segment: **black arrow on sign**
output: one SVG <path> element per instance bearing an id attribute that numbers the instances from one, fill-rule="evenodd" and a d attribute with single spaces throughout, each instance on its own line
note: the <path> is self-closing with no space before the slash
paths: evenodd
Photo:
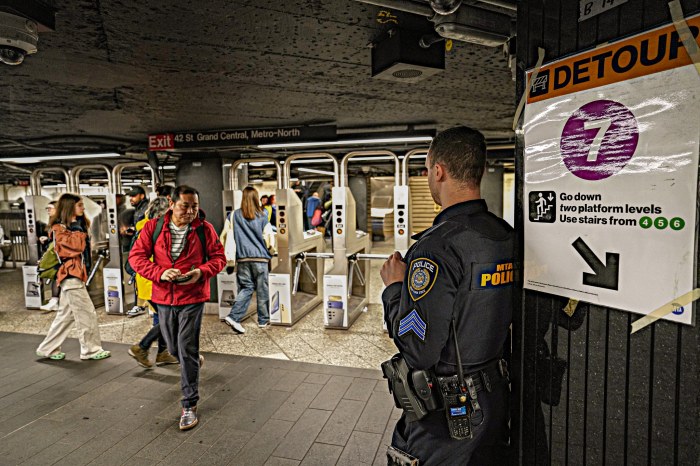
<path id="1" fill-rule="evenodd" d="M 617 290 L 619 281 L 619 253 L 612 253 L 606 252 L 606 262 L 604 265 L 584 241 L 580 237 L 571 244 L 595 273 L 583 273 L 583 284 L 596 287 Z"/>

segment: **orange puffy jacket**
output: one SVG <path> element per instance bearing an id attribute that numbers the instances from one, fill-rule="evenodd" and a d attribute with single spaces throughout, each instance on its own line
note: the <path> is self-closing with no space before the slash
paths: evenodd
<path id="1" fill-rule="evenodd" d="M 68 230 L 65 225 L 59 224 L 54 224 L 51 229 L 52 237 L 55 238 L 55 251 L 62 263 L 57 272 L 56 280 L 59 285 L 67 277 L 75 277 L 86 283 L 88 276 L 87 268 L 84 263 L 82 256 L 87 244 L 86 240 L 87 236 L 84 232 Z"/>

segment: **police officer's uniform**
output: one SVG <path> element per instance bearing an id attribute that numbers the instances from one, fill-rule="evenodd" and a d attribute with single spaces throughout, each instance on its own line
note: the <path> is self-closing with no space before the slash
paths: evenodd
<path id="1" fill-rule="evenodd" d="M 450 437 L 444 410 L 431 412 L 421 420 L 408 423 L 404 414 L 397 424 L 392 439 L 393 446 L 419 459 L 421 465 L 454 464 L 502 464 L 508 440 L 509 390 L 504 369 L 500 362 L 512 315 L 512 299 L 514 275 L 514 231 L 507 223 L 489 212 L 484 200 L 479 199 L 453 205 L 441 212 L 435 219 L 432 228 L 412 237 L 418 241 L 406 253 L 407 272 L 403 282 L 391 284 L 382 294 L 386 323 L 390 334 L 409 367 L 415 370 L 433 369 L 436 375 L 453 375 L 457 372 L 454 340 L 451 334 L 451 322 L 454 315 L 464 376 L 476 374 L 475 381 L 479 390 L 477 398 L 483 414 L 483 423 L 473 428 L 473 439 L 455 440 Z"/>

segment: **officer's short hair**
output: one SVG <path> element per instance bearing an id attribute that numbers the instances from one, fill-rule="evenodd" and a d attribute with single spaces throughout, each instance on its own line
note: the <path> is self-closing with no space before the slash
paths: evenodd
<path id="1" fill-rule="evenodd" d="M 439 163 L 445 167 L 452 178 L 471 187 L 479 187 L 484 172 L 486 160 L 486 145 L 484 136 L 478 131 L 464 126 L 458 126 L 446 130 L 438 134 L 431 143 L 429 151 L 429 161 L 433 167 L 435 163 Z"/>

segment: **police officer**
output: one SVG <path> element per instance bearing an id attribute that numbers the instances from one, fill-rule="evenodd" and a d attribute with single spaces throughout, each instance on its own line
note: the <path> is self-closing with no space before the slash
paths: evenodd
<path id="1" fill-rule="evenodd" d="M 507 370 L 502 359 L 512 315 L 514 232 L 506 222 L 490 213 L 480 194 L 480 183 L 485 168 L 486 148 L 484 137 L 480 132 L 466 127 L 455 127 L 440 133 L 432 142 L 426 161 L 430 191 L 435 202 L 443 208 L 430 228 L 412 238 L 418 240 L 408 251 L 404 260 L 397 251 L 382 265 L 381 276 L 386 287 L 382 296 L 386 323 L 391 337 L 411 370 L 428 370 L 436 376 L 453 376 L 457 373 L 457 345 L 463 369 L 463 379 L 469 379 L 476 390 L 476 398 L 470 409 L 471 438 L 460 440 L 452 438 L 446 417 L 451 411 L 444 408 L 430 412 L 421 419 L 410 422 L 405 413 L 398 421 L 393 434 L 392 447 L 418 459 L 421 465 L 505 464 L 507 460 L 509 401 Z"/>

